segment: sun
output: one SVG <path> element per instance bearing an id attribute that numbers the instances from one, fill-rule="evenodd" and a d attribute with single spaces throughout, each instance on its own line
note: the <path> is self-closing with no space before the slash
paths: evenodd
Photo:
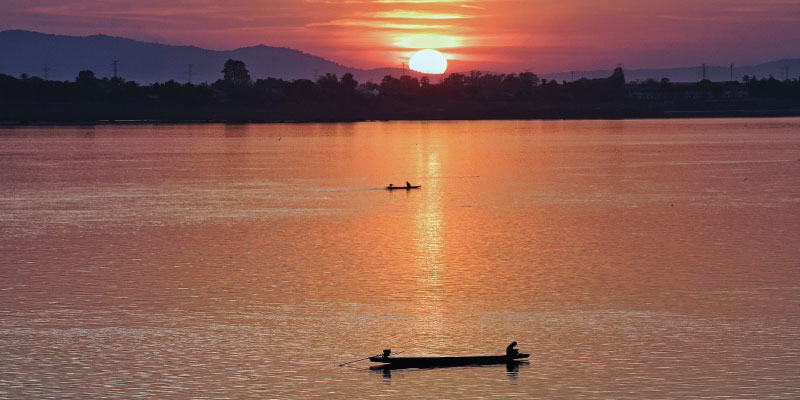
<path id="1" fill-rule="evenodd" d="M 426 74 L 443 74 L 447 68 L 447 59 L 439 51 L 431 49 L 425 49 L 414 54 L 409 61 L 409 69 Z"/>

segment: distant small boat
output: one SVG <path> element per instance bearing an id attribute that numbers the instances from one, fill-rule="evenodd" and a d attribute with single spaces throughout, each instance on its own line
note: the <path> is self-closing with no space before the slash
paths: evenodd
<path id="1" fill-rule="evenodd" d="M 421 185 L 416 185 L 418 186 L 389 186 L 385 187 L 385 189 L 390 190 L 406 190 L 417 189 L 421 188 Z"/>
<path id="2" fill-rule="evenodd" d="M 495 356 L 462 356 L 440 357 L 386 357 L 381 355 L 369 357 L 370 362 L 383 363 L 384 365 L 371 367 L 374 368 L 430 368 L 460 366 L 479 365 L 505 364 L 522 362 L 522 359 L 528 358 L 530 354 L 521 353 L 514 356 L 503 355 Z"/>

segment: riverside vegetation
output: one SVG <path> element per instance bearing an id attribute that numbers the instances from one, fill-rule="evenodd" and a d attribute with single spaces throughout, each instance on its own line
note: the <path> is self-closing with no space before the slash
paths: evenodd
<path id="1" fill-rule="evenodd" d="M 253 80 L 243 62 L 229 59 L 224 66 L 221 79 L 211 83 L 180 83 L 173 80 L 145 85 L 119 78 L 99 78 L 90 70 L 81 71 L 74 81 L 54 81 L 23 75 L 18 78 L 0 74 L 0 120 L 7 123 L 50 122 L 70 123 L 135 120 L 143 121 L 305 122 L 416 119 L 640 118 L 645 117 L 789 115 L 800 115 L 800 80 L 746 77 L 740 81 L 719 82 L 673 83 L 666 79 L 641 82 L 626 82 L 622 68 L 616 68 L 610 77 L 603 79 L 581 79 L 570 82 L 541 79 L 531 72 L 512 74 L 453 73 L 440 78 L 403 76 L 399 78 L 387 76 L 379 83 L 358 83 L 349 72 L 341 77 L 326 73 L 315 80 L 301 79 L 290 81 L 273 78 Z"/>

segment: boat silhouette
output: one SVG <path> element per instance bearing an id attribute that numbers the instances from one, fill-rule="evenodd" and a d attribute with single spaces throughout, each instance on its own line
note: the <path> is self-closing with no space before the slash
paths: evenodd
<path id="1" fill-rule="evenodd" d="M 372 366 L 371 369 L 381 369 L 388 368 L 392 369 L 413 368 L 433 368 L 478 365 L 510 364 L 524 362 L 531 354 L 520 353 L 515 355 L 466 356 L 426 357 L 396 357 L 380 355 L 369 357 L 370 362 L 381 363 L 383 365 Z"/>
<path id="2" fill-rule="evenodd" d="M 390 190 L 406 190 L 417 189 L 421 188 L 421 185 L 417 185 L 415 186 L 389 186 L 385 187 L 385 189 Z"/>

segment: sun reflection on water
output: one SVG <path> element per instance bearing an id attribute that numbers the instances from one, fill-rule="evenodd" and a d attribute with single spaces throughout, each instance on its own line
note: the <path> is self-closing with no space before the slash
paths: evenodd
<path id="1" fill-rule="evenodd" d="M 418 254 L 416 302 L 418 306 L 418 317 L 416 329 L 421 333 L 429 337 L 431 341 L 430 345 L 435 346 L 437 338 L 443 337 L 445 312 L 443 304 L 441 275 L 443 271 L 442 255 L 445 245 L 442 231 L 443 219 L 442 206 L 439 196 L 439 188 L 436 179 L 428 179 L 421 193 L 424 198 L 420 201 L 415 220 L 415 238 Z M 419 171 L 419 176 L 430 177 L 436 177 L 440 175 L 439 153 L 435 151 L 426 151 L 422 146 L 418 149 Z"/>

